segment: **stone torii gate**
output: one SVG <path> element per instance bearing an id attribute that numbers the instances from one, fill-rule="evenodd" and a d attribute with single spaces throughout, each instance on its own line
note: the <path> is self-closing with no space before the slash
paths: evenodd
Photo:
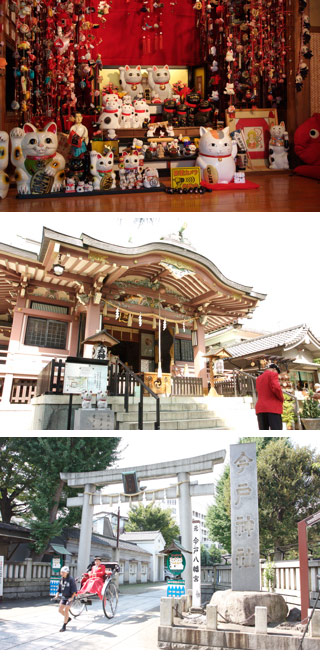
<path id="1" fill-rule="evenodd" d="M 192 512 L 191 497 L 214 495 L 214 484 L 191 483 L 190 476 L 212 472 L 215 464 L 224 463 L 226 451 L 222 450 L 196 457 L 179 459 L 153 464 L 131 467 L 79 473 L 61 473 L 61 477 L 70 487 L 78 489 L 83 488 L 84 492 L 67 499 L 67 507 L 82 506 L 82 514 L 78 559 L 78 570 L 79 574 L 85 571 L 90 557 L 92 531 L 93 511 L 95 505 L 110 504 L 121 501 L 128 501 L 128 496 L 117 493 L 110 495 L 95 491 L 97 487 L 114 485 L 122 483 L 122 474 L 126 472 L 135 472 L 138 482 L 142 481 L 169 478 L 177 478 L 176 484 L 149 492 L 144 490 L 130 496 L 132 501 L 180 498 L 179 506 L 181 541 L 183 547 L 191 553 L 192 545 Z M 190 589 L 192 585 L 191 562 L 191 554 L 187 553 L 185 573 L 186 588 Z"/>

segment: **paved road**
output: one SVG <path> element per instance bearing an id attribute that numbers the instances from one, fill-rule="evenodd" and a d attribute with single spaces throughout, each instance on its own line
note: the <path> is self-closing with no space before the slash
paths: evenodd
<path id="1" fill-rule="evenodd" d="M 68 628 L 63 634 L 59 632 L 62 622 L 62 618 L 58 611 L 57 605 L 42 599 L 37 601 L 17 601 L 0 604 L 0 650 L 9 650 L 106 650 L 114 648 L 120 651 L 141 649 L 157 651 L 157 629 L 159 624 L 160 608 L 160 598 L 166 595 L 166 586 L 162 584 L 149 584 L 147 585 L 124 585 L 120 587 L 119 605 L 115 618 L 109 621 L 105 618 L 100 601 L 94 603 L 76 619 L 69 623 Z"/>

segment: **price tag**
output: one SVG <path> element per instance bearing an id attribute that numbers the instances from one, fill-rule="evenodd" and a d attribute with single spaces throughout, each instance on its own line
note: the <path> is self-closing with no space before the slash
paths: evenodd
<path id="1" fill-rule="evenodd" d="M 200 167 L 173 167 L 171 170 L 171 188 L 188 188 L 200 186 Z"/>

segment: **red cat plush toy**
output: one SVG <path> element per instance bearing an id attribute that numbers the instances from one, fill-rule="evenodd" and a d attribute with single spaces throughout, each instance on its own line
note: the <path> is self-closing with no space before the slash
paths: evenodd
<path id="1" fill-rule="evenodd" d="M 299 175 L 316 179 L 320 179 L 320 113 L 315 113 L 312 117 L 307 120 L 300 126 L 296 129 L 294 136 L 294 146 L 295 152 L 305 164 L 300 165 L 294 169 L 294 172 Z"/>

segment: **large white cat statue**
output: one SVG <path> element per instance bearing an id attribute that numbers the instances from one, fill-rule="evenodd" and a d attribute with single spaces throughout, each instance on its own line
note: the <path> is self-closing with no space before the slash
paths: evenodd
<path id="1" fill-rule="evenodd" d="M 229 126 L 219 131 L 210 128 L 200 127 L 199 153 L 195 165 L 200 167 L 202 180 L 211 183 L 229 183 L 233 178 L 236 168 L 235 163 L 235 159 L 237 152 L 237 145 L 231 138 L 229 132 Z"/>
<path id="2" fill-rule="evenodd" d="M 15 178 L 17 185 L 18 194 L 41 194 L 60 191 L 64 180 L 64 174 L 65 160 L 63 156 L 57 152 L 58 145 L 57 126 L 54 122 L 49 122 L 42 131 L 38 131 L 36 127 L 27 122 L 22 129 L 18 127 L 12 129 L 10 133 L 11 143 L 11 162 L 16 167 L 15 174 Z"/>
<path id="3" fill-rule="evenodd" d="M 101 153 L 94 151 L 90 151 L 90 171 L 93 178 L 93 190 L 106 190 L 116 188 L 116 175 L 113 170 L 114 164 L 114 155 L 111 150 L 103 155 Z"/>
<path id="4" fill-rule="evenodd" d="M 155 65 L 148 69 L 148 82 L 151 89 L 152 94 L 152 98 L 159 98 L 163 102 L 164 100 L 172 97 L 172 87 L 170 83 L 170 73 L 169 66 L 159 67 Z"/>
<path id="5" fill-rule="evenodd" d="M 131 67 L 128 65 L 119 68 L 120 74 L 120 81 L 123 91 L 130 95 L 132 100 L 138 96 L 139 94 L 143 94 L 143 87 L 141 83 L 142 79 L 142 73 L 141 66 Z"/>

